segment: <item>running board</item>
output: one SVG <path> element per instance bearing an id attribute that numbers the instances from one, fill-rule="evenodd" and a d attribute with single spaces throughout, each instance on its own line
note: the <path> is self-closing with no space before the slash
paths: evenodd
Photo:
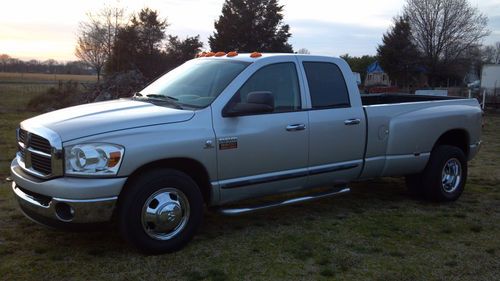
<path id="1" fill-rule="evenodd" d="M 281 201 L 277 201 L 266 203 L 259 205 L 237 208 L 221 208 L 217 211 L 224 215 L 233 216 L 245 214 L 267 209 L 278 207 L 285 206 L 293 204 L 307 202 L 319 199 L 335 196 L 343 194 L 350 192 L 350 188 L 346 187 L 344 188 L 326 191 L 310 195 L 289 199 Z"/>

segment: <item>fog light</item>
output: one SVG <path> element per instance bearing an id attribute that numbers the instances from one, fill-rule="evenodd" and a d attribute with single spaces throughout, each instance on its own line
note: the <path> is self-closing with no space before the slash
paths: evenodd
<path id="1" fill-rule="evenodd" d="M 58 219 L 65 222 L 69 222 L 73 220 L 75 211 L 74 210 L 71 206 L 65 203 L 60 202 L 56 204 L 55 209 L 56 215 Z"/>

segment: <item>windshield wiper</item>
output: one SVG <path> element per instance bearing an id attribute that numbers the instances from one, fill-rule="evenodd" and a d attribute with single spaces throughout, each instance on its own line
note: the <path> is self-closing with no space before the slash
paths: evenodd
<path id="1" fill-rule="evenodd" d="M 178 101 L 178 99 L 174 97 L 165 95 L 153 94 L 149 94 L 147 95 L 146 96 L 146 97 L 151 98 L 168 99 L 175 101 Z M 142 97 L 142 94 L 141 95 Z"/>
<path id="2" fill-rule="evenodd" d="M 156 102 L 164 102 L 174 106 L 174 108 L 179 109 L 183 109 L 183 108 L 180 104 L 176 102 L 178 99 L 174 97 L 162 95 L 154 94 L 149 94 L 145 96 L 144 98 L 142 94 L 135 93 L 137 94 L 133 97 L 136 97 L 140 99 L 144 99 Z"/>
<path id="3" fill-rule="evenodd" d="M 168 103 L 172 105 L 176 108 L 179 109 L 184 109 L 181 105 L 177 103 L 178 99 L 174 97 L 164 95 L 154 94 L 149 94 L 144 97 L 140 92 L 135 92 L 133 96 L 131 97 L 143 101 L 148 100 L 158 102 L 164 102 Z"/>

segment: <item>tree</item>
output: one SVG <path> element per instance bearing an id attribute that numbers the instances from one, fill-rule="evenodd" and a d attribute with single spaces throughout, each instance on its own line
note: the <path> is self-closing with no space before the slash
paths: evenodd
<path id="1" fill-rule="evenodd" d="M 0 54 L 0 62 L 1 62 L 3 67 L 2 70 L 4 72 L 6 72 L 6 66 L 8 62 L 11 58 L 9 55 L 5 54 Z"/>
<path id="2" fill-rule="evenodd" d="M 298 50 L 297 53 L 300 54 L 310 54 L 310 51 L 309 50 L 305 48 L 302 48 Z"/>
<path id="3" fill-rule="evenodd" d="M 378 45 L 377 52 L 380 64 L 392 81 L 400 84 L 400 86 L 407 87 L 416 73 L 419 59 L 419 55 L 415 45 L 412 41 L 411 37 L 412 35 L 410 25 L 406 17 L 402 16 L 394 19 L 394 24 L 388 32 L 382 36 L 382 45 Z"/>
<path id="4" fill-rule="evenodd" d="M 193 58 L 201 51 L 203 44 L 200 40 L 200 35 L 192 37 L 188 37 L 183 40 L 179 39 L 178 36 L 168 36 L 168 42 L 166 46 L 166 53 L 167 69 L 172 69 Z"/>
<path id="5" fill-rule="evenodd" d="M 113 46 L 119 31 L 120 27 L 124 26 L 124 14 L 125 12 L 124 8 L 118 7 L 106 6 L 99 11 L 95 13 L 91 12 L 87 13 L 87 22 L 81 22 L 80 24 L 83 28 L 88 30 L 94 28 L 92 27 L 98 26 L 102 29 L 104 41 L 103 42 L 108 58 L 111 56 Z"/>
<path id="6" fill-rule="evenodd" d="M 500 42 L 496 42 L 495 45 L 495 57 L 494 61 L 496 64 L 500 64 Z"/>
<path id="7" fill-rule="evenodd" d="M 106 31 L 103 27 L 96 23 L 95 25 L 83 26 L 80 30 L 80 34 L 77 40 L 77 44 L 75 52 L 75 55 L 84 62 L 90 66 L 96 71 L 98 83 L 100 80 L 101 73 L 108 56 L 105 45 L 106 39 Z"/>
<path id="8" fill-rule="evenodd" d="M 404 16 L 408 18 L 412 33 L 412 38 L 418 50 L 421 54 L 428 71 L 429 81 L 433 84 L 437 84 L 443 73 L 447 72 L 449 66 L 457 63 L 466 51 L 471 47 L 478 44 L 480 40 L 490 33 L 486 28 L 487 24 L 487 17 L 480 13 L 478 9 L 471 6 L 467 0 L 406 0 L 406 4 L 404 7 Z"/>
<path id="9" fill-rule="evenodd" d="M 500 64 L 500 42 L 496 42 L 495 44 L 487 46 L 482 47 L 483 62 L 485 63 L 496 64 Z"/>
<path id="10" fill-rule="evenodd" d="M 491 46 L 483 46 L 480 50 L 481 56 L 481 60 L 485 63 L 490 64 L 495 62 L 495 60 L 496 52 L 495 47 L 490 45 Z"/>
<path id="11" fill-rule="evenodd" d="M 131 21 L 132 27 L 137 30 L 138 34 L 138 38 L 139 50 L 142 53 L 151 55 L 152 54 L 159 53 L 162 41 L 165 39 L 165 31 L 168 26 L 166 19 L 160 19 L 157 11 L 147 8 L 143 8 L 137 15 L 133 15 Z"/>
<path id="12" fill-rule="evenodd" d="M 361 82 L 365 80 L 366 72 L 368 66 L 377 60 L 377 56 L 364 55 L 360 57 L 352 57 L 348 54 L 344 54 L 346 55 L 339 56 L 343 59 L 348 63 L 353 72 L 357 72 L 360 73 L 361 78 Z"/>
<path id="13" fill-rule="evenodd" d="M 59 63 L 55 60 L 53 59 L 49 59 L 43 62 L 43 64 L 47 66 L 48 73 L 54 74 L 56 72 L 55 69 L 58 64 Z"/>
<path id="14" fill-rule="evenodd" d="M 99 83 L 102 70 L 105 64 L 111 57 L 113 47 L 115 43 L 119 28 L 123 25 L 123 21 L 124 9 L 117 7 L 106 7 L 96 13 L 87 12 L 87 21 L 83 22 L 80 22 L 80 27 L 75 54 L 81 60 L 94 69 L 97 74 Z"/>
<path id="15" fill-rule="evenodd" d="M 213 35 L 209 37 L 209 44 L 212 51 L 227 51 L 250 52 L 256 51 L 265 52 L 293 52 L 292 46 L 287 42 L 290 36 L 289 25 L 283 23 L 283 6 L 278 4 L 277 0 L 226 0 L 222 9 L 222 14 L 214 24 L 215 28 Z"/>
<path id="16" fill-rule="evenodd" d="M 153 79 L 165 71 L 165 54 L 162 48 L 165 36 L 165 30 L 168 25 L 165 19 L 160 18 L 158 12 L 145 7 L 137 14 L 133 15 L 129 24 L 119 29 L 113 48 L 111 57 L 105 68 L 110 74 L 133 70 L 138 70 L 149 80 Z"/>

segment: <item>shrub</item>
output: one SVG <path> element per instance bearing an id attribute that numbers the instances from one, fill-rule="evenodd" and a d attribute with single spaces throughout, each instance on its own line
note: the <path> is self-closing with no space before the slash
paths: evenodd
<path id="1" fill-rule="evenodd" d="M 72 81 L 67 81 L 69 82 L 59 84 L 59 86 L 48 89 L 46 93 L 41 94 L 35 97 L 30 100 L 27 106 L 27 111 L 40 112 L 46 112 L 51 111 L 62 108 L 75 105 L 82 103 L 82 94 L 78 88 L 78 82 Z"/>

